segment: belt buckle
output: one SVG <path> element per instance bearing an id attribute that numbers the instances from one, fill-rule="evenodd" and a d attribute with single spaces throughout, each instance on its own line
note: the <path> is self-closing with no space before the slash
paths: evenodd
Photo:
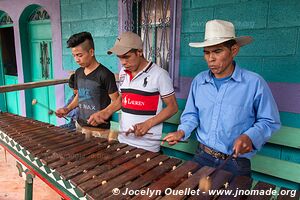
<path id="1" fill-rule="evenodd" d="M 207 153 L 214 157 L 214 158 L 221 159 L 225 160 L 227 157 L 227 155 L 222 153 L 209 148 L 209 147 L 206 146 L 200 143 L 200 148 L 203 150 Z"/>
<path id="2" fill-rule="evenodd" d="M 224 154 L 223 154 L 220 152 L 212 151 L 212 156 L 216 158 L 220 159 L 220 158 L 224 160 L 225 159 L 226 159 Z"/>

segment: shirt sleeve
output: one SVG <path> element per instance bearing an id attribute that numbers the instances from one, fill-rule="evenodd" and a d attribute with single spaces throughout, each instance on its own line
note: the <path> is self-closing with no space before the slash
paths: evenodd
<path id="1" fill-rule="evenodd" d="M 173 83 L 167 71 L 163 70 L 162 69 L 161 76 L 160 76 L 158 81 L 160 96 L 163 98 L 165 98 L 174 94 L 175 94 L 174 90 Z"/>
<path id="2" fill-rule="evenodd" d="M 74 90 L 78 90 L 78 83 L 77 85 L 78 81 L 78 68 L 75 72 L 74 77 Z"/>
<path id="3" fill-rule="evenodd" d="M 261 78 L 258 84 L 258 86 L 254 101 L 254 108 L 256 112 L 256 120 L 252 127 L 251 127 L 244 133 L 249 136 L 252 141 L 253 145 L 255 149 L 260 150 L 265 143 L 270 139 L 271 135 L 279 129 L 281 125 L 280 120 L 279 112 L 275 101 L 273 97 L 270 89 L 265 81 Z"/>
<path id="4" fill-rule="evenodd" d="M 194 129 L 198 127 L 200 122 L 199 121 L 198 112 L 199 112 L 197 107 L 195 105 L 195 100 L 194 95 L 197 90 L 197 81 L 194 79 L 191 85 L 185 108 L 181 116 L 180 121 L 180 125 L 178 126 L 178 130 L 183 130 L 185 134 L 183 141 L 189 138 Z"/>
<path id="5" fill-rule="evenodd" d="M 125 79 L 126 74 L 125 73 L 123 69 L 121 69 L 119 73 L 119 79 L 118 90 L 121 95 L 121 87 Z"/>
<path id="6" fill-rule="evenodd" d="M 113 73 L 107 69 L 107 72 L 106 70 L 105 76 L 103 80 L 104 80 L 106 89 L 108 92 L 108 94 L 111 94 L 117 91 L 118 91 L 118 89 L 116 85 L 116 82 L 115 77 Z"/>

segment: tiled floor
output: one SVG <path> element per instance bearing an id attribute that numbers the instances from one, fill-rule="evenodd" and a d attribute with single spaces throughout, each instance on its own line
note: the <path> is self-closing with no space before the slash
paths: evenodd
<path id="1" fill-rule="evenodd" d="M 16 166 L 16 159 L 7 152 L 7 162 L 5 161 L 4 150 L 0 145 L 0 200 L 23 200 L 25 195 L 24 190 L 24 186 L 25 186 L 23 178 L 18 176 L 18 170 Z M 33 200 L 59 200 L 61 199 L 59 195 L 47 185 L 37 177 L 34 178 L 33 193 Z"/>

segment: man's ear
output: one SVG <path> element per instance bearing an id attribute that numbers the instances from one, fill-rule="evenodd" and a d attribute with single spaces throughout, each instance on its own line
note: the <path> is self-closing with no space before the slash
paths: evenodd
<path id="1" fill-rule="evenodd" d="M 94 49 L 92 48 L 88 50 L 90 51 L 88 52 L 92 55 L 90 56 L 95 56 L 94 53 Z"/>
<path id="2" fill-rule="evenodd" d="M 141 57 L 143 56 L 143 50 L 139 49 L 137 52 L 138 56 Z"/>
<path id="3" fill-rule="evenodd" d="M 235 44 L 231 47 L 231 51 L 234 58 L 238 53 L 240 48 L 239 45 Z"/>

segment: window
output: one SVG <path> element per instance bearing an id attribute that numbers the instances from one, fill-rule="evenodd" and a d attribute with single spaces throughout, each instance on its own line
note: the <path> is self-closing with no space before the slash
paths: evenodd
<path id="1" fill-rule="evenodd" d="M 29 20 L 27 21 L 35 21 L 42 20 L 46 20 L 50 19 L 50 17 L 46 10 L 44 8 L 40 7 L 35 10 L 34 11 L 29 17 Z"/>
<path id="2" fill-rule="evenodd" d="M 13 22 L 9 15 L 7 13 L 3 13 L 0 17 L 0 26 L 4 25 L 13 24 Z"/>
<path id="3" fill-rule="evenodd" d="M 170 73 L 175 89 L 179 84 L 179 60 L 179 42 L 174 41 L 179 41 L 180 31 L 180 22 L 177 21 L 181 19 L 180 13 L 181 11 L 181 1 L 177 0 L 119 0 L 119 8 L 121 7 L 119 15 L 120 19 L 119 24 L 119 32 L 132 31 L 139 34 L 144 42 L 144 54 L 147 59 L 156 63 Z"/>
<path id="4" fill-rule="evenodd" d="M 0 70 L 2 70 L 1 67 L 2 65 L 4 75 L 17 76 L 17 69 L 15 52 L 14 33 L 13 26 L 13 22 L 11 18 L 7 13 L 3 13 L 0 17 Z"/>

